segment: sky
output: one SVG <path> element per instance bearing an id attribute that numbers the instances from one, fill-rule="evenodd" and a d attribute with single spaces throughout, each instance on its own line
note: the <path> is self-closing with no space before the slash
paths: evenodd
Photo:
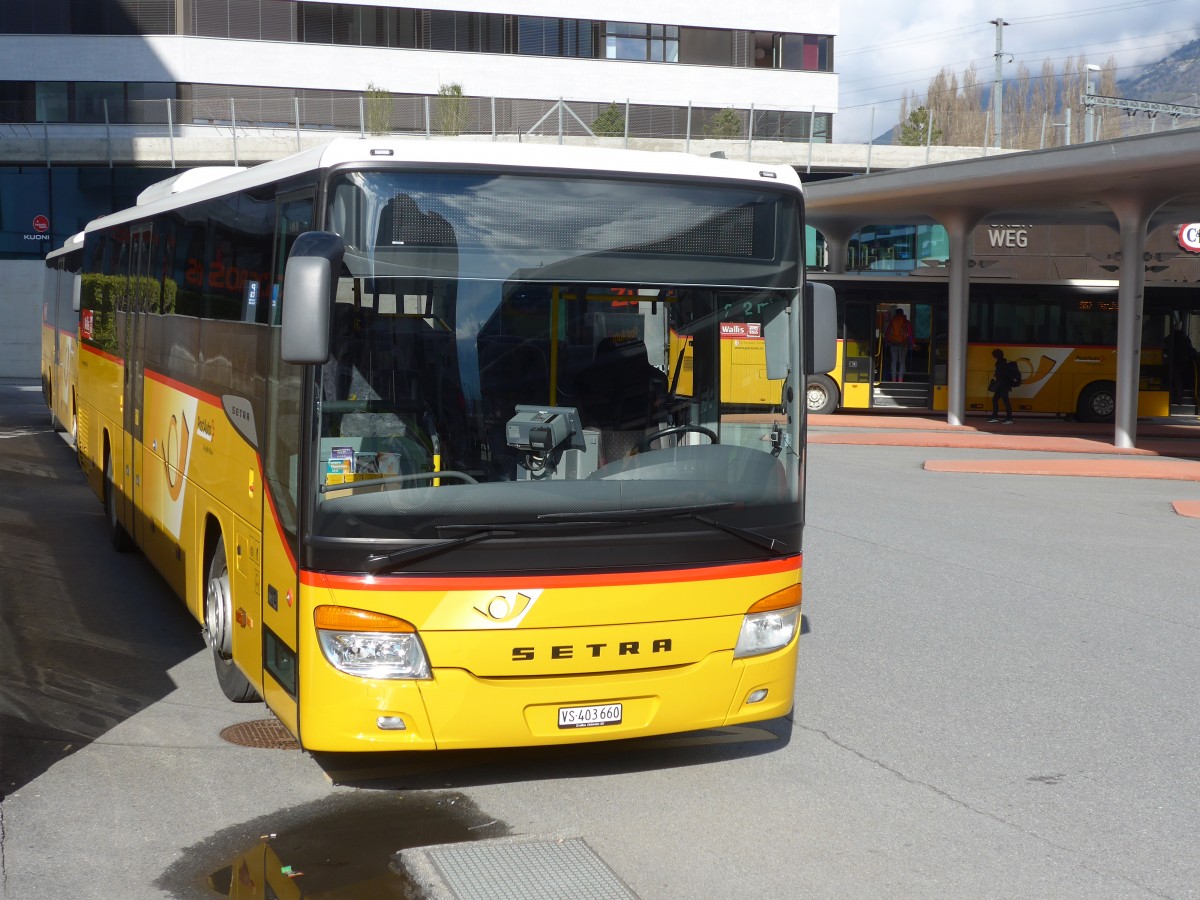
<path id="1" fill-rule="evenodd" d="M 1013 78 L 1021 61 L 1036 75 L 1047 58 L 1060 70 L 1067 58 L 1085 55 L 1089 63 L 1104 64 L 1111 56 L 1116 62 L 1118 80 L 1135 74 L 1142 66 L 1159 60 L 1200 35 L 1200 4 L 1195 0 L 925 0 L 896 0 L 890 3 L 841 0 L 841 31 L 835 41 L 835 67 L 839 75 L 840 110 L 834 130 L 838 142 L 866 142 L 871 134 L 879 136 L 899 121 L 900 99 L 906 91 L 923 97 L 930 80 L 943 66 L 959 75 L 974 61 L 980 80 L 990 85 L 995 73 L 996 27 L 991 21 L 999 18 L 1008 23 L 1002 30 L 1004 77 Z"/>

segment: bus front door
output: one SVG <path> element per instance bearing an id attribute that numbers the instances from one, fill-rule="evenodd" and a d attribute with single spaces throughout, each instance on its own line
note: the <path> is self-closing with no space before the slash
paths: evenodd
<path id="1" fill-rule="evenodd" d="M 846 301 L 842 340 L 842 407 L 848 409 L 864 409 L 872 406 L 873 386 L 878 379 L 881 368 L 876 357 L 876 346 L 879 342 L 876 325 L 876 306 L 873 302 L 857 301 Z"/>
<path id="2" fill-rule="evenodd" d="M 129 302 L 127 316 L 124 379 L 124 485 L 120 495 L 124 498 L 125 520 L 131 539 L 140 546 L 143 542 L 142 484 L 144 464 L 143 434 L 144 360 L 146 317 L 152 299 L 150 285 L 151 226 L 147 225 L 132 230 L 128 290 Z"/>

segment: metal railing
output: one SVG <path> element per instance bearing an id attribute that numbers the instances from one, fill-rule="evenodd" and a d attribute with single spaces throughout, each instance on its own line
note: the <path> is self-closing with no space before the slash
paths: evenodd
<path id="1" fill-rule="evenodd" d="M 891 128 L 888 139 L 833 145 L 831 139 L 835 118 L 833 114 L 770 106 L 728 107 L 648 104 L 631 101 L 550 100 L 430 95 L 331 94 L 287 97 L 282 90 L 272 96 L 131 101 L 111 107 L 105 102 L 92 122 L 28 121 L 29 105 L 15 101 L 0 102 L 0 163 L 60 165 L 129 162 L 184 166 L 220 163 L 252 164 L 314 146 L 335 136 L 454 137 L 473 140 L 591 143 L 727 155 L 762 161 L 784 161 L 813 170 L 866 171 L 995 154 L 990 115 L 985 109 L 957 114 L 953 121 L 923 120 L 920 130 Z M 1049 114 L 1024 122 L 1005 119 L 1004 151 L 1060 146 L 1084 140 L 1084 115 L 1072 116 L 1068 107 L 1057 122 Z M 1159 126 L 1155 119 L 1109 110 L 1095 113 L 1091 123 L 1096 139 L 1154 132 Z M 870 134 L 884 128 L 884 116 L 872 114 Z M 1171 117 L 1171 127 L 1196 121 Z"/>
<path id="2" fill-rule="evenodd" d="M 0 101 L 0 155 L 6 141 L 41 142 L 44 159 L 55 162 L 53 142 L 87 139 L 106 141 L 104 160 L 125 159 L 130 141 L 159 140 L 167 144 L 162 156 L 174 163 L 195 155 L 194 143 L 219 141 L 226 145 L 225 156 L 239 163 L 246 150 L 253 159 L 263 151 L 249 149 L 248 141 L 271 139 L 273 156 L 289 144 L 293 151 L 337 135 L 384 135 L 509 140 L 605 141 L 628 146 L 631 141 L 663 140 L 682 141 L 688 151 L 693 140 L 735 142 L 746 145 L 750 159 L 754 141 L 796 144 L 828 143 L 831 114 L 772 107 L 669 106 L 623 101 L 548 100 L 430 95 L 384 96 L 273 97 L 130 101 L 111 108 L 106 101 L 93 122 L 27 121 L 27 104 Z M 218 151 L 209 146 L 202 155 L 209 156 Z M 78 147 L 71 156 L 87 151 Z"/>

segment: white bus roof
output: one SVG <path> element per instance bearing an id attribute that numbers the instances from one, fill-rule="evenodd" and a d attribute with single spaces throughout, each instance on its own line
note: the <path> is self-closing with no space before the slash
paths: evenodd
<path id="1" fill-rule="evenodd" d="M 800 190 L 800 178 L 791 166 L 710 158 L 675 152 L 657 152 L 570 146 L 500 143 L 488 141 L 457 141 L 386 138 L 353 139 L 336 139 L 318 147 L 250 168 L 214 167 L 195 169 L 150 186 L 139 196 L 138 205 L 97 219 L 87 225 L 88 232 L 180 206 L 337 165 L 389 161 L 399 164 L 481 165 L 529 169 L 535 171 L 569 171 L 595 173 L 639 174 L 784 185 Z"/>
<path id="2" fill-rule="evenodd" d="M 168 197 L 174 194 L 189 190 L 245 170 L 245 167 L 198 167 L 183 172 L 170 178 L 152 184 L 139 193 L 135 204 L 140 207 Z"/>
<path id="3" fill-rule="evenodd" d="M 46 259 L 55 258 L 63 254 L 76 250 L 82 249 L 84 238 L 84 232 L 78 232 L 65 240 L 63 245 L 52 250 L 46 254 Z"/>

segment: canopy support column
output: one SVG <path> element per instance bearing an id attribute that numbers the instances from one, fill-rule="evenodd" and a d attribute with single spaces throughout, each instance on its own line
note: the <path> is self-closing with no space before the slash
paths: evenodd
<path id="1" fill-rule="evenodd" d="M 1139 379 L 1140 375 L 1145 272 L 1144 257 L 1150 217 L 1161 204 L 1159 200 L 1139 195 L 1118 195 L 1103 198 L 1116 217 L 1120 236 L 1120 261 L 1118 293 L 1116 399 L 1113 446 L 1127 449 L 1136 447 Z"/>
<path id="2" fill-rule="evenodd" d="M 975 227 L 982 218 L 982 214 L 972 210 L 956 210 L 937 216 L 939 221 L 947 231 L 949 248 L 947 354 L 947 385 L 948 389 L 947 412 L 947 424 L 958 426 L 965 425 L 967 324 L 968 318 L 969 288 L 973 233 Z"/>
<path id="3" fill-rule="evenodd" d="M 849 239 L 858 231 L 858 226 L 842 224 L 824 223 L 817 229 L 826 242 L 827 254 L 827 273 L 832 274 L 845 274 Z"/>

